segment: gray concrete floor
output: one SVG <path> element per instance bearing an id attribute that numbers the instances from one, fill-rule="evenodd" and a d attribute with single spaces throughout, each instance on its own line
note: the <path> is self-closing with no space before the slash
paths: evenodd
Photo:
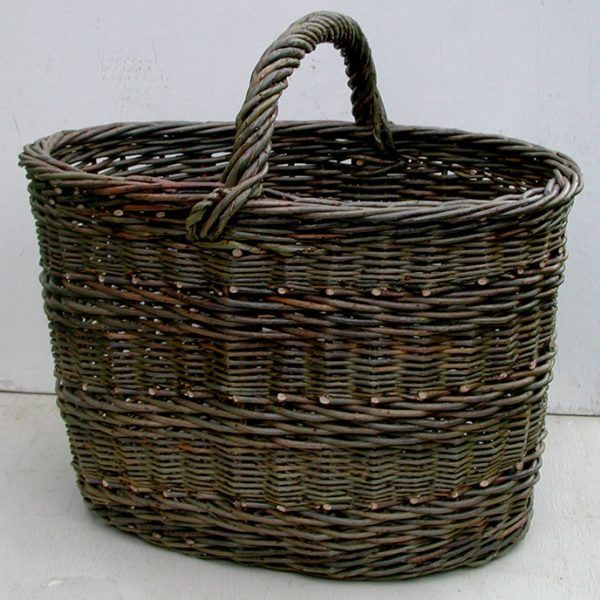
<path id="1" fill-rule="evenodd" d="M 324 581 L 307 577 L 190 558 L 157 548 L 105 525 L 85 507 L 74 484 L 66 436 L 52 396 L 0 393 L 0 600 L 62 599 L 67 600 L 168 600 L 187 599 L 234 600 L 306 599 L 333 600 L 407 598 L 413 600 L 457 599 L 580 600 L 600 600 L 600 417 L 550 416 L 548 420 L 549 434 L 540 483 L 536 489 L 534 521 L 526 539 L 508 554 L 479 569 L 463 569 L 406 582 L 365 583 Z"/>

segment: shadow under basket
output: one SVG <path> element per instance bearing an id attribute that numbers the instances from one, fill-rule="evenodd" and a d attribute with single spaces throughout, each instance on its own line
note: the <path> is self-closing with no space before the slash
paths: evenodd
<path id="1" fill-rule="evenodd" d="M 525 142 L 452 130 L 395 126 L 388 122 L 377 88 L 369 48 L 355 21 L 335 13 L 313 13 L 291 25 L 267 50 L 254 70 L 244 104 L 235 123 L 126 123 L 58 133 L 27 146 L 22 153 L 40 245 L 44 302 L 50 325 L 60 411 L 66 423 L 81 494 L 107 522 L 159 545 L 194 555 L 342 579 L 404 578 L 489 561 L 522 537 L 528 527 L 543 445 L 547 392 L 554 356 L 556 293 L 563 276 L 566 218 L 581 184 L 579 168 L 565 156 Z M 277 102 L 299 60 L 320 42 L 334 42 L 345 58 L 356 122 L 276 122 Z"/>

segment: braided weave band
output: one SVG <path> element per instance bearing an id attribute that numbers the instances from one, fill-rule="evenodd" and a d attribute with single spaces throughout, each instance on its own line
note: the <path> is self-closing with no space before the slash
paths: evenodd
<path id="1" fill-rule="evenodd" d="M 267 173 L 272 134 L 278 111 L 278 101 L 288 84 L 288 79 L 304 57 L 322 43 L 332 43 L 340 49 L 346 65 L 346 71 L 352 91 L 352 111 L 356 124 L 372 127 L 375 144 L 384 152 L 393 150 L 391 129 L 376 84 L 376 73 L 368 43 L 361 29 L 353 19 L 334 12 L 314 12 L 293 23 L 264 53 L 253 71 L 245 101 L 236 119 L 236 136 L 231 158 L 221 178 L 224 187 L 216 190 L 194 206 L 186 222 L 187 233 L 191 239 L 206 238 L 214 239 L 219 237 L 229 221 L 250 199 L 261 195 L 263 178 Z"/>

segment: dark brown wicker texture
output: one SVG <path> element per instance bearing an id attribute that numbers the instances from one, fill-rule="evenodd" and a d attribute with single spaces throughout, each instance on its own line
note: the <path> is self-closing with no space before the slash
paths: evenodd
<path id="1" fill-rule="evenodd" d="M 582 180 L 577 166 L 567 157 L 524 142 L 457 131 L 393 126 L 386 120 L 367 43 L 354 20 L 334 13 L 314 13 L 293 24 L 264 54 L 253 73 L 248 94 L 236 123 L 129 123 L 58 133 L 26 147 L 23 154 L 42 255 L 42 281 L 56 365 L 58 402 L 67 426 L 82 495 L 105 520 L 157 544 L 196 555 L 338 578 L 401 578 L 488 561 L 522 537 L 528 526 L 542 448 L 547 391 L 554 354 L 556 292 L 563 276 L 566 218 Z M 278 100 L 299 60 L 320 42 L 333 42 L 345 55 L 356 122 L 275 122 Z"/>

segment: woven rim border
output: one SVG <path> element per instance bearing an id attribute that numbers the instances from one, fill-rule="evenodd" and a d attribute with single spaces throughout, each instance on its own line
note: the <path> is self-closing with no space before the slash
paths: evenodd
<path id="1" fill-rule="evenodd" d="M 388 202 L 358 201 L 351 203 L 325 197 L 321 198 L 292 194 L 265 188 L 262 198 L 249 200 L 241 212 L 245 213 L 259 209 L 264 216 L 282 215 L 282 210 L 295 219 L 319 220 L 333 218 L 342 220 L 359 218 L 371 222 L 383 222 L 428 223 L 446 221 L 458 222 L 490 218 L 513 218 L 566 203 L 583 188 L 581 169 L 567 156 L 521 140 L 447 129 L 393 126 L 391 131 L 419 138 L 437 138 L 440 142 L 457 144 L 466 143 L 480 146 L 483 153 L 490 150 L 497 152 L 518 153 L 525 159 L 542 161 L 554 173 L 544 187 L 532 188 L 523 193 L 507 194 L 490 199 L 410 200 L 392 200 Z M 20 164 L 26 167 L 30 178 L 46 182 L 58 189 L 89 189 L 99 196 L 117 195 L 131 199 L 164 200 L 165 192 L 173 201 L 175 192 L 184 193 L 188 202 L 201 201 L 207 196 L 205 191 L 194 193 L 200 185 L 206 188 L 207 182 L 196 180 L 175 181 L 159 177 L 132 175 L 106 175 L 89 173 L 67 162 L 54 158 L 53 154 L 62 148 L 114 138 L 160 135 L 180 135 L 187 133 L 213 135 L 233 133 L 234 123 L 159 122 L 155 123 L 120 123 L 78 130 L 63 131 L 41 139 L 25 147 L 20 157 Z M 334 130 L 341 136 L 346 128 L 364 133 L 365 138 L 371 137 L 371 129 L 348 122 L 326 121 L 297 122 L 293 121 L 282 121 L 275 127 L 278 131 L 307 129 Z M 214 182 L 215 189 L 221 186 L 218 182 Z"/>

